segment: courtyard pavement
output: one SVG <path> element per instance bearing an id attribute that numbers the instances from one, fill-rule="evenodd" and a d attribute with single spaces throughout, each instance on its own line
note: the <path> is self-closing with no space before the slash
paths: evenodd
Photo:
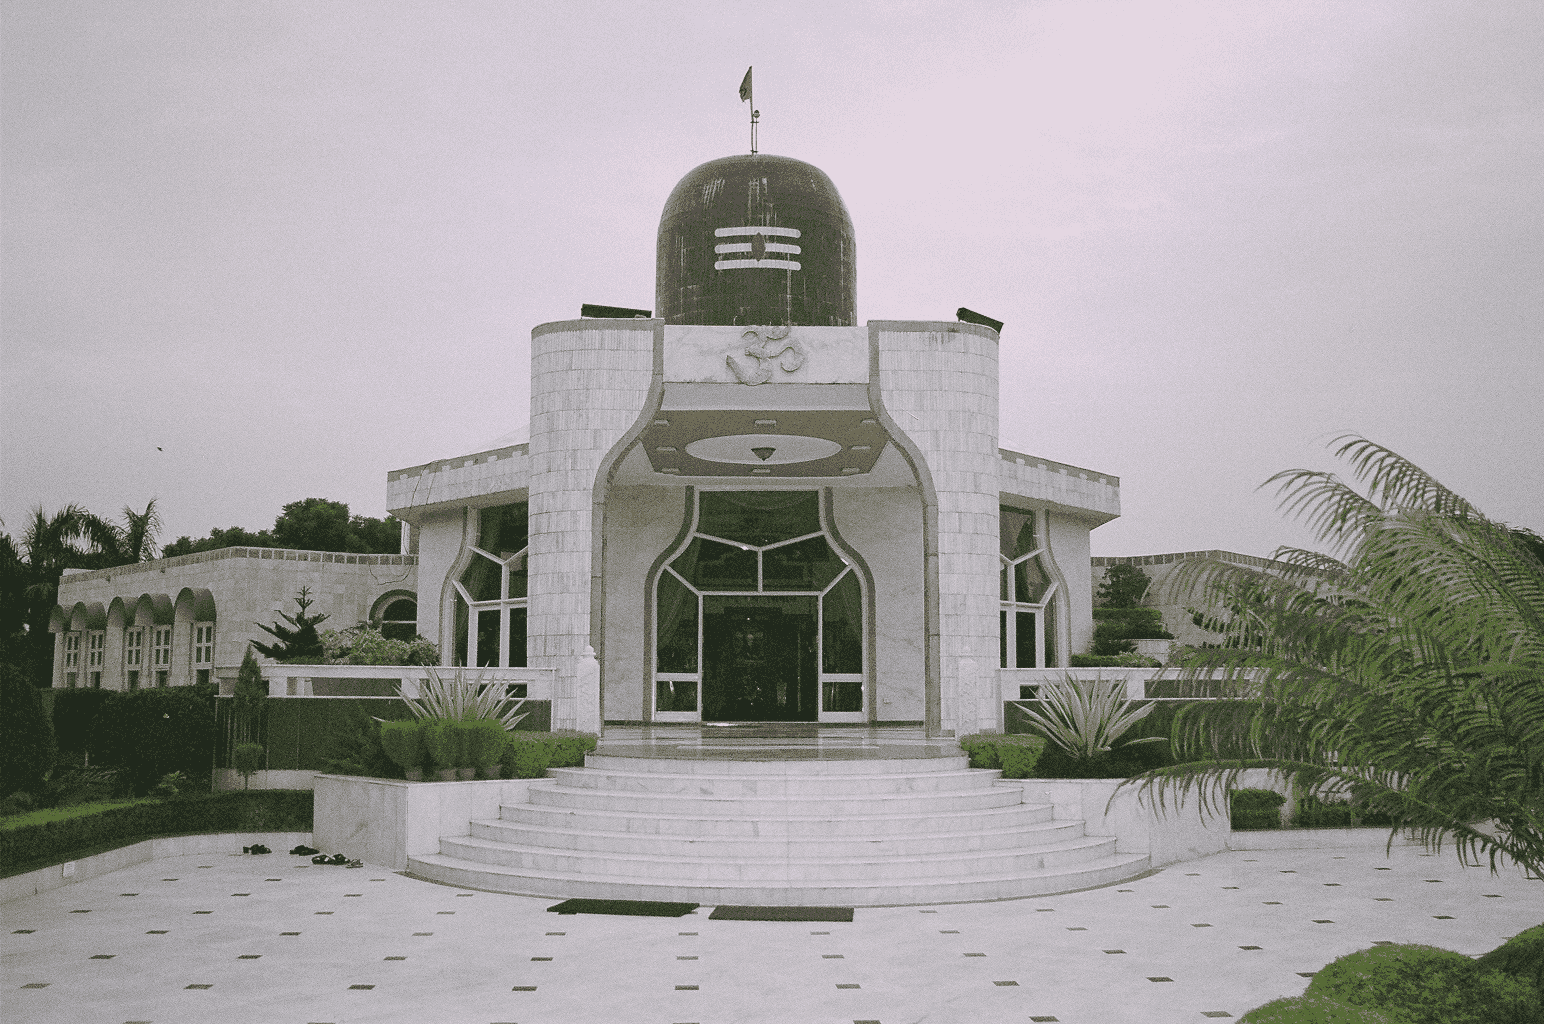
<path id="1" fill-rule="evenodd" d="M 1274 998 L 1301 993 L 1314 971 L 1344 953 L 1379 942 L 1422 942 L 1475 955 L 1544 920 L 1544 881 L 1462 865 L 1450 848 L 1431 856 L 1418 847 L 1396 847 L 1391 853 L 1341 849 L 1228 852 L 1166 868 L 1133 882 L 1059 896 L 969 904 L 857 909 L 851 923 L 712 921 L 707 906 L 683 918 L 561 916 L 546 910 L 557 901 L 465 890 L 409 878 L 386 869 L 312 866 L 305 856 L 194 855 L 164 858 L 3 905 L 0 1012 L 14 1024 L 177 1023 L 347 1024 L 383 1021 L 529 1024 L 795 1022 L 806 1024 L 1035 1021 L 1089 1024 L 1196 1022 L 1233 1017 Z"/>

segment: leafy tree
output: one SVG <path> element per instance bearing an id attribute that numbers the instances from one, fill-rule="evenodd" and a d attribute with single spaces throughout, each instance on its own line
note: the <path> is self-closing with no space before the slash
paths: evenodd
<path id="1" fill-rule="evenodd" d="M 36 686 L 48 686 L 51 680 L 53 638 L 48 629 L 49 616 L 56 605 L 59 581 L 65 568 L 96 569 L 132 563 L 154 557 L 160 522 L 156 499 L 151 499 L 141 513 L 125 506 L 122 526 L 93 514 L 78 505 L 69 505 L 50 515 L 37 506 L 22 537 L 20 548 L 7 536 L 0 535 L 0 641 L 4 644 L 3 659 L 21 666 Z"/>
<path id="2" fill-rule="evenodd" d="M 228 547 L 263 547 L 353 553 L 397 553 L 400 547 L 400 522 L 393 517 L 382 519 L 350 514 L 346 503 L 316 498 L 285 504 L 272 529 L 252 532 L 238 526 L 225 529 L 213 529 L 207 538 L 197 540 L 184 536 L 166 547 L 163 554 L 168 557 Z"/>
<path id="3" fill-rule="evenodd" d="M 324 649 L 316 626 L 330 615 L 308 615 L 307 610 L 314 602 L 309 598 L 309 587 L 302 587 L 295 598 L 298 607 L 297 614 L 278 613 L 290 626 L 284 626 L 277 623 L 271 626 L 258 624 L 261 629 L 275 637 L 278 642 L 272 645 L 253 642 L 252 646 L 265 656 L 283 663 L 319 663 L 324 655 Z"/>
<path id="4" fill-rule="evenodd" d="M 256 742 L 259 738 L 263 708 L 268 695 L 268 687 L 262 676 L 261 669 L 249 646 L 245 651 L 234 688 L 233 702 L 239 740 L 243 742 Z"/>
<path id="5" fill-rule="evenodd" d="M 20 790 L 35 793 L 54 762 L 56 751 L 53 728 L 36 687 L 14 666 L 0 663 L 0 798 Z"/>
<path id="6" fill-rule="evenodd" d="M 1227 697 L 1188 706 L 1177 716 L 1171 737 L 1180 765 L 1148 773 L 1138 784 L 1159 798 L 1201 787 L 1208 806 L 1246 768 L 1278 769 L 1302 791 L 1337 785 L 1366 813 L 1385 813 L 1396 829 L 1413 828 L 1432 849 L 1451 839 L 1465 857 L 1488 852 L 1493 872 L 1502 855 L 1537 872 L 1544 871 L 1544 564 L 1519 537 L 1400 456 L 1364 438 L 1338 437 L 1335 455 L 1349 461 L 1366 495 L 1329 473 L 1295 469 L 1274 475 L 1284 511 L 1304 517 L 1330 553 L 1283 548 L 1275 554 L 1288 568 L 1275 574 L 1224 563 L 1186 565 L 1175 577 L 1176 589 L 1202 585 L 1208 607 L 1224 610 L 1207 623 L 1232 643 L 1190 655 L 1184 679 L 1222 685 Z"/>
<path id="7" fill-rule="evenodd" d="M 239 526 L 234 526 L 227 529 L 212 529 L 208 537 L 196 541 L 185 535 L 163 549 L 163 558 L 231 547 L 248 547 L 271 548 L 277 546 L 270 531 L 250 532 Z"/>
<path id="8" fill-rule="evenodd" d="M 1151 584 L 1151 579 L 1143 569 L 1128 563 L 1119 563 L 1105 568 L 1104 580 L 1098 587 L 1097 602 L 1100 606 L 1112 608 L 1130 608 L 1138 606 Z"/>
<path id="9" fill-rule="evenodd" d="M 309 498 L 286 504 L 275 522 L 273 533 L 277 546 L 297 549 L 348 552 L 360 549 L 350 546 L 349 509 L 346 503 L 317 498 Z"/>

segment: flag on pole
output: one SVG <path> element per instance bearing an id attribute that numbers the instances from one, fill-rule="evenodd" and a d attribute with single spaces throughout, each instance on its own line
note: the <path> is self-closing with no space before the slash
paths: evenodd
<path id="1" fill-rule="evenodd" d="M 748 67 L 747 71 L 739 88 L 739 96 L 742 102 L 751 100 L 752 96 L 752 68 Z"/>

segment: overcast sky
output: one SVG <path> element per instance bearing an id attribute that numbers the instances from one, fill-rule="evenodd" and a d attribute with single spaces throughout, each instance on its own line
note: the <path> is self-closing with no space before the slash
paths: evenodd
<path id="1" fill-rule="evenodd" d="M 1358 431 L 1409 457 L 1498 519 L 1544 531 L 1544 3 L 1507 2 L 968 3 L 603 4 L 5 0 L 3 7 L 3 393 L 0 516 L 19 535 L 31 508 L 77 502 L 103 515 L 158 497 L 168 540 L 226 526 L 269 527 L 283 502 L 316 495 L 383 516 L 387 470 L 482 449 L 527 421 L 529 334 L 537 324 L 576 317 L 582 301 L 652 308 L 657 217 L 674 183 L 698 163 L 748 149 L 748 111 L 736 89 L 753 64 L 763 150 L 816 163 L 841 189 L 857 230 L 859 319 L 950 319 L 961 304 L 1002 319 L 1002 445 L 1121 477 L 1124 517 L 1093 532 L 1095 555 L 1219 548 L 1257 554 L 1306 539 L 1256 486 L 1281 468 L 1330 466 L 1325 441 Z"/>

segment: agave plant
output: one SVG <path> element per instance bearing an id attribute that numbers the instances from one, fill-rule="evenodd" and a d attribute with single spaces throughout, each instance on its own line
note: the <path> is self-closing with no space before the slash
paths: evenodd
<path id="1" fill-rule="evenodd" d="M 447 676 L 433 667 L 428 667 L 417 698 L 407 697 L 398 684 L 398 695 L 409 707 L 417 719 L 497 720 L 509 731 L 530 712 L 517 713 L 524 702 L 501 695 L 499 685 L 483 683 L 484 673 L 480 671 L 469 680 L 461 667 Z"/>
<path id="2" fill-rule="evenodd" d="M 1059 681 L 1046 684 L 1039 690 L 1050 714 L 1043 715 L 1016 701 L 1017 706 L 1048 739 L 1075 758 L 1090 758 L 1110 751 L 1116 740 L 1151 712 L 1155 705 L 1129 706 L 1124 697 L 1125 684 L 1117 680 L 1107 681 L 1099 677 L 1091 681 L 1079 681 L 1069 674 Z M 1122 746 L 1163 741 L 1164 737 L 1150 737 L 1130 741 Z"/>

